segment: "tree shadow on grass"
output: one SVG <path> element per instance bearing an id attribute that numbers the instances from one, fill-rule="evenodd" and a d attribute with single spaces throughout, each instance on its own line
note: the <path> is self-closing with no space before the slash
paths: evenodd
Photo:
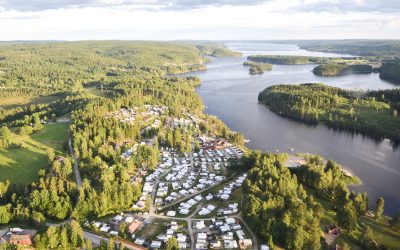
<path id="1" fill-rule="evenodd" d="M 1 171 L 0 180 L 3 181 L 8 179 L 11 183 L 16 184 L 25 185 L 37 180 L 38 176 L 37 174 L 40 169 L 46 167 L 47 160 L 47 156 L 38 152 L 33 151 L 25 148 L 15 149 L 1 150 L 0 154 L 3 159 L 0 163 L 0 167 Z"/>
<path id="2" fill-rule="evenodd" d="M 364 223 L 380 234 L 396 239 L 399 241 L 400 241 L 400 235 L 395 233 L 389 228 L 386 228 L 389 226 L 383 226 L 376 221 L 375 221 L 367 219 L 363 221 L 365 222 Z"/>

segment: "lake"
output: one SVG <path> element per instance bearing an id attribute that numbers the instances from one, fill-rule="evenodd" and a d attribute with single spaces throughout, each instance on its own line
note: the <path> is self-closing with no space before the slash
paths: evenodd
<path id="1" fill-rule="evenodd" d="M 378 74 L 349 75 L 337 77 L 321 77 L 313 75 L 312 70 L 316 65 L 273 65 L 273 70 L 262 75 L 249 75 L 248 68 L 241 65 L 245 60 L 245 56 L 240 58 L 212 58 L 206 71 L 195 72 L 186 75 L 195 75 L 201 78 L 203 84 L 196 89 L 206 107 L 205 112 L 217 116 L 222 120 L 232 129 L 244 134 L 250 141 L 247 146 L 252 149 L 259 149 L 263 151 L 275 151 L 293 153 L 308 153 L 320 155 L 327 159 L 333 159 L 362 180 L 363 184 L 350 188 L 356 191 L 367 192 L 371 203 L 375 203 L 376 198 L 382 196 L 385 200 L 385 214 L 392 214 L 400 209 L 400 150 L 387 140 L 377 141 L 362 135 L 329 128 L 324 125 L 309 125 L 277 115 L 264 106 L 258 103 L 257 97 L 259 92 L 268 86 L 285 83 L 309 83 L 320 82 L 347 89 L 380 89 L 395 88 L 396 86 L 380 79 Z M 308 51 L 300 49 L 295 45 L 239 42 L 225 44 L 234 51 L 241 51 L 244 55 L 255 54 L 295 55 L 341 57 L 351 55 L 342 55 Z M 292 147 L 295 152 L 289 152 Z"/>

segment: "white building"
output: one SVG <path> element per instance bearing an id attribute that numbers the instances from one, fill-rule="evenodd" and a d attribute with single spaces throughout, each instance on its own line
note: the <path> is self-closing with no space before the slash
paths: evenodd
<path id="1" fill-rule="evenodd" d="M 167 216 L 174 217 L 176 216 L 176 211 L 173 211 L 171 210 L 167 212 Z"/>

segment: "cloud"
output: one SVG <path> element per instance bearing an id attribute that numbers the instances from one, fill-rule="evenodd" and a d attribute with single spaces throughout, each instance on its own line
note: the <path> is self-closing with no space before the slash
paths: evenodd
<path id="1" fill-rule="evenodd" d="M 301 11 L 316 12 L 370 12 L 391 13 L 395 13 L 400 12 L 400 0 L 320 0 L 311 2 L 304 1 L 296 6 L 293 7 L 293 10 Z"/>
<path id="2" fill-rule="evenodd" d="M 235 6 L 247 6 L 261 4 L 270 0 L 0 0 L 0 7 L 1 7 L 7 10 L 30 11 L 39 11 L 53 9 L 61 9 L 83 7 L 108 7 L 129 6 L 133 6 L 136 8 L 140 8 L 148 10 L 151 9 L 179 10 L 200 8 L 210 6 L 220 6 L 224 5 Z"/>
<path id="3" fill-rule="evenodd" d="M 29 20 L 36 19 L 40 18 L 40 16 L 36 15 L 12 15 L 10 16 L 1 16 L 0 19 L 3 20 L 26 20 L 31 19 Z"/>

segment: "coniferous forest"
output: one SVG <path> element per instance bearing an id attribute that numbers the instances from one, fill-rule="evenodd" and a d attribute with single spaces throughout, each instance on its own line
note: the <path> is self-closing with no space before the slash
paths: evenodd
<path id="1" fill-rule="evenodd" d="M 261 92 L 258 97 L 259 102 L 265 104 L 277 113 L 293 118 L 306 121 L 312 123 L 325 123 L 332 127 L 339 128 L 362 133 L 381 139 L 388 138 L 399 143 L 400 139 L 400 129 L 399 125 L 400 120 L 397 114 L 398 110 L 398 90 L 374 91 L 363 93 L 354 92 L 341 89 L 320 84 L 302 84 L 298 85 L 278 85 L 267 88 Z M 386 93 L 388 97 L 384 97 Z"/>

